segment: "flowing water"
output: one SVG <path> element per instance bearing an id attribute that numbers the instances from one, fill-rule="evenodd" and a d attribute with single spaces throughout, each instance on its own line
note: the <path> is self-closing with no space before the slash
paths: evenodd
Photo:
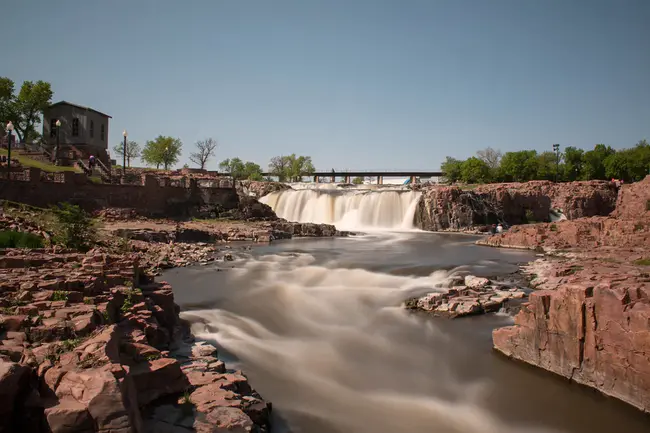
<path id="1" fill-rule="evenodd" d="M 478 247 L 473 236 L 387 232 L 347 238 L 327 239 L 298 239 L 273 243 L 247 252 L 233 251 L 238 260 L 208 266 L 171 270 L 164 277 L 174 285 L 177 300 L 198 337 L 218 342 L 221 356 L 225 356 L 230 366 L 243 368 L 255 388 L 274 405 L 274 431 L 298 433 L 507 433 L 522 432 L 613 433 L 648 433 L 650 426 L 648 418 L 630 407 L 538 369 L 506 359 L 491 350 L 491 329 L 513 323 L 505 313 L 453 320 L 410 313 L 399 307 L 403 299 L 435 290 L 433 286 L 455 272 L 482 275 L 506 274 L 516 271 L 516 263 L 531 260 L 531 253 Z M 345 215 L 330 211 L 328 218 L 336 219 Z M 406 209 L 406 198 L 395 201 Z M 390 221 L 399 224 L 397 215 Z"/>
<path id="2" fill-rule="evenodd" d="M 261 198 L 260 201 L 271 206 L 278 216 L 290 221 L 335 224 L 339 230 L 412 229 L 414 216 L 420 195 L 420 193 L 405 188 L 383 189 L 367 188 L 343 189 L 325 184 L 319 188 L 305 188 L 275 192 Z"/>

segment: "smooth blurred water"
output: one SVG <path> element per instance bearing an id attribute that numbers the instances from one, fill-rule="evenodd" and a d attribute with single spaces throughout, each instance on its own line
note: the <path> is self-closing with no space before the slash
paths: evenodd
<path id="1" fill-rule="evenodd" d="M 174 285 L 175 296 L 198 337 L 216 341 L 231 365 L 241 366 L 259 392 L 274 404 L 275 430 L 299 433 L 391 433 L 395 432 L 478 433 L 537 432 L 602 433 L 638 433 L 650 431 L 650 418 L 625 405 L 541 370 L 505 358 L 492 351 L 491 329 L 511 323 L 513 318 L 496 314 L 452 320 L 405 312 L 400 306 L 403 299 L 435 290 L 432 286 L 454 272 L 486 275 L 514 273 L 517 263 L 531 260 L 531 253 L 478 247 L 471 236 L 409 232 L 375 234 L 361 237 L 328 239 L 301 239 L 279 242 L 244 253 L 234 252 L 238 259 L 213 266 L 172 270 L 163 277 Z"/>

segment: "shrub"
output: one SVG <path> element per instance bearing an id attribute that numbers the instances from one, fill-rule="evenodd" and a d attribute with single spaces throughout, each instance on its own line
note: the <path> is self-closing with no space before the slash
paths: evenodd
<path id="1" fill-rule="evenodd" d="M 67 203 L 60 203 L 58 207 L 53 207 L 52 210 L 56 218 L 55 238 L 56 242 L 66 247 L 85 251 L 89 249 L 95 239 L 96 231 L 92 220 L 85 211 L 78 206 Z"/>
<path id="2" fill-rule="evenodd" d="M 44 239 L 37 235 L 26 232 L 6 231 L 2 231 L 0 234 L 0 248 L 42 248 L 44 245 Z"/>
<path id="3" fill-rule="evenodd" d="M 558 229 L 556 224 L 551 224 L 550 227 L 550 231 L 557 231 Z"/>
<path id="4" fill-rule="evenodd" d="M 67 301 L 68 297 L 68 293 L 64 291 L 55 291 L 52 296 L 52 301 Z"/>
<path id="5" fill-rule="evenodd" d="M 525 214 L 526 222 L 531 224 L 536 222 L 534 218 L 534 214 L 532 210 L 528 209 L 525 212 Z"/>

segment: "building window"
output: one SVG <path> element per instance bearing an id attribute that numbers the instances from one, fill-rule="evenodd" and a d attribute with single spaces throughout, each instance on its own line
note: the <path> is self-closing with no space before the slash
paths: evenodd
<path id="1" fill-rule="evenodd" d="M 57 119 L 55 118 L 53 119 L 51 119 L 50 132 L 50 137 L 56 137 L 57 131 L 57 129 L 56 125 Z"/>
<path id="2" fill-rule="evenodd" d="M 101 126 L 100 133 L 100 137 L 103 142 L 105 139 L 105 126 L 103 123 Z"/>
<path id="3" fill-rule="evenodd" d="M 78 137 L 79 135 L 79 120 L 78 118 L 74 118 L 72 122 L 72 136 L 74 137 Z"/>
<path id="4" fill-rule="evenodd" d="M 89 134 L 90 138 L 93 138 L 94 136 L 94 123 L 91 119 L 90 121 Z"/>

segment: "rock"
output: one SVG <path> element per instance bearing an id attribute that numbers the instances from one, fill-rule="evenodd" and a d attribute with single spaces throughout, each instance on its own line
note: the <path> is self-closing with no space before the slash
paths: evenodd
<path id="1" fill-rule="evenodd" d="M 190 383 L 181 370 L 180 365 L 176 360 L 169 358 L 161 358 L 152 361 L 138 364 L 131 369 L 130 376 L 134 383 L 139 405 L 145 405 L 163 396 L 181 393 L 190 387 Z"/>
<path id="2" fill-rule="evenodd" d="M 468 288 L 478 289 L 483 288 L 490 284 L 490 280 L 486 278 L 478 277 L 470 275 L 469 275 L 465 277 L 464 282 L 465 286 L 470 287 Z"/>
<path id="3" fill-rule="evenodd" d="M 22 402 L 18 399 L 27 395 L 29 388 L 29 369 L 14 362 L 7 362 L 0 359 L 0 402 L 4 402 L 0 406 L 0 431 L 12 431 L 12 426 L 21 415 L 21 413 L 15 409 L 20 407 Z"/>
<path id="4" fill-rule="evenodd" d="M 45 414 L 51 433 L 63 433 L 86 432 L 90 432 L 94 431 L 92 419 L 86 405 L 74 400 L 66 399 L 51 407 L 45 408 Z"/>
<path id="5" fill-rule="evenodd" d="M 0 329 L 7 331 L 20 331 L 23 327 L 27 320 L 27 315 L 16 315 L 10 316 L 0 315 Z"/>
<path id="6" fill-rule="evenodd" d="M 196 422 L 194 427 L 198 433 L 223 433 L 227 432 L 238 433 L 248 433 L 252 431 L 254 425 L 251 419 L 240 409 L 232 407 L 218 407 L 209 412 L 206 416 L 205 421 Z"/>

